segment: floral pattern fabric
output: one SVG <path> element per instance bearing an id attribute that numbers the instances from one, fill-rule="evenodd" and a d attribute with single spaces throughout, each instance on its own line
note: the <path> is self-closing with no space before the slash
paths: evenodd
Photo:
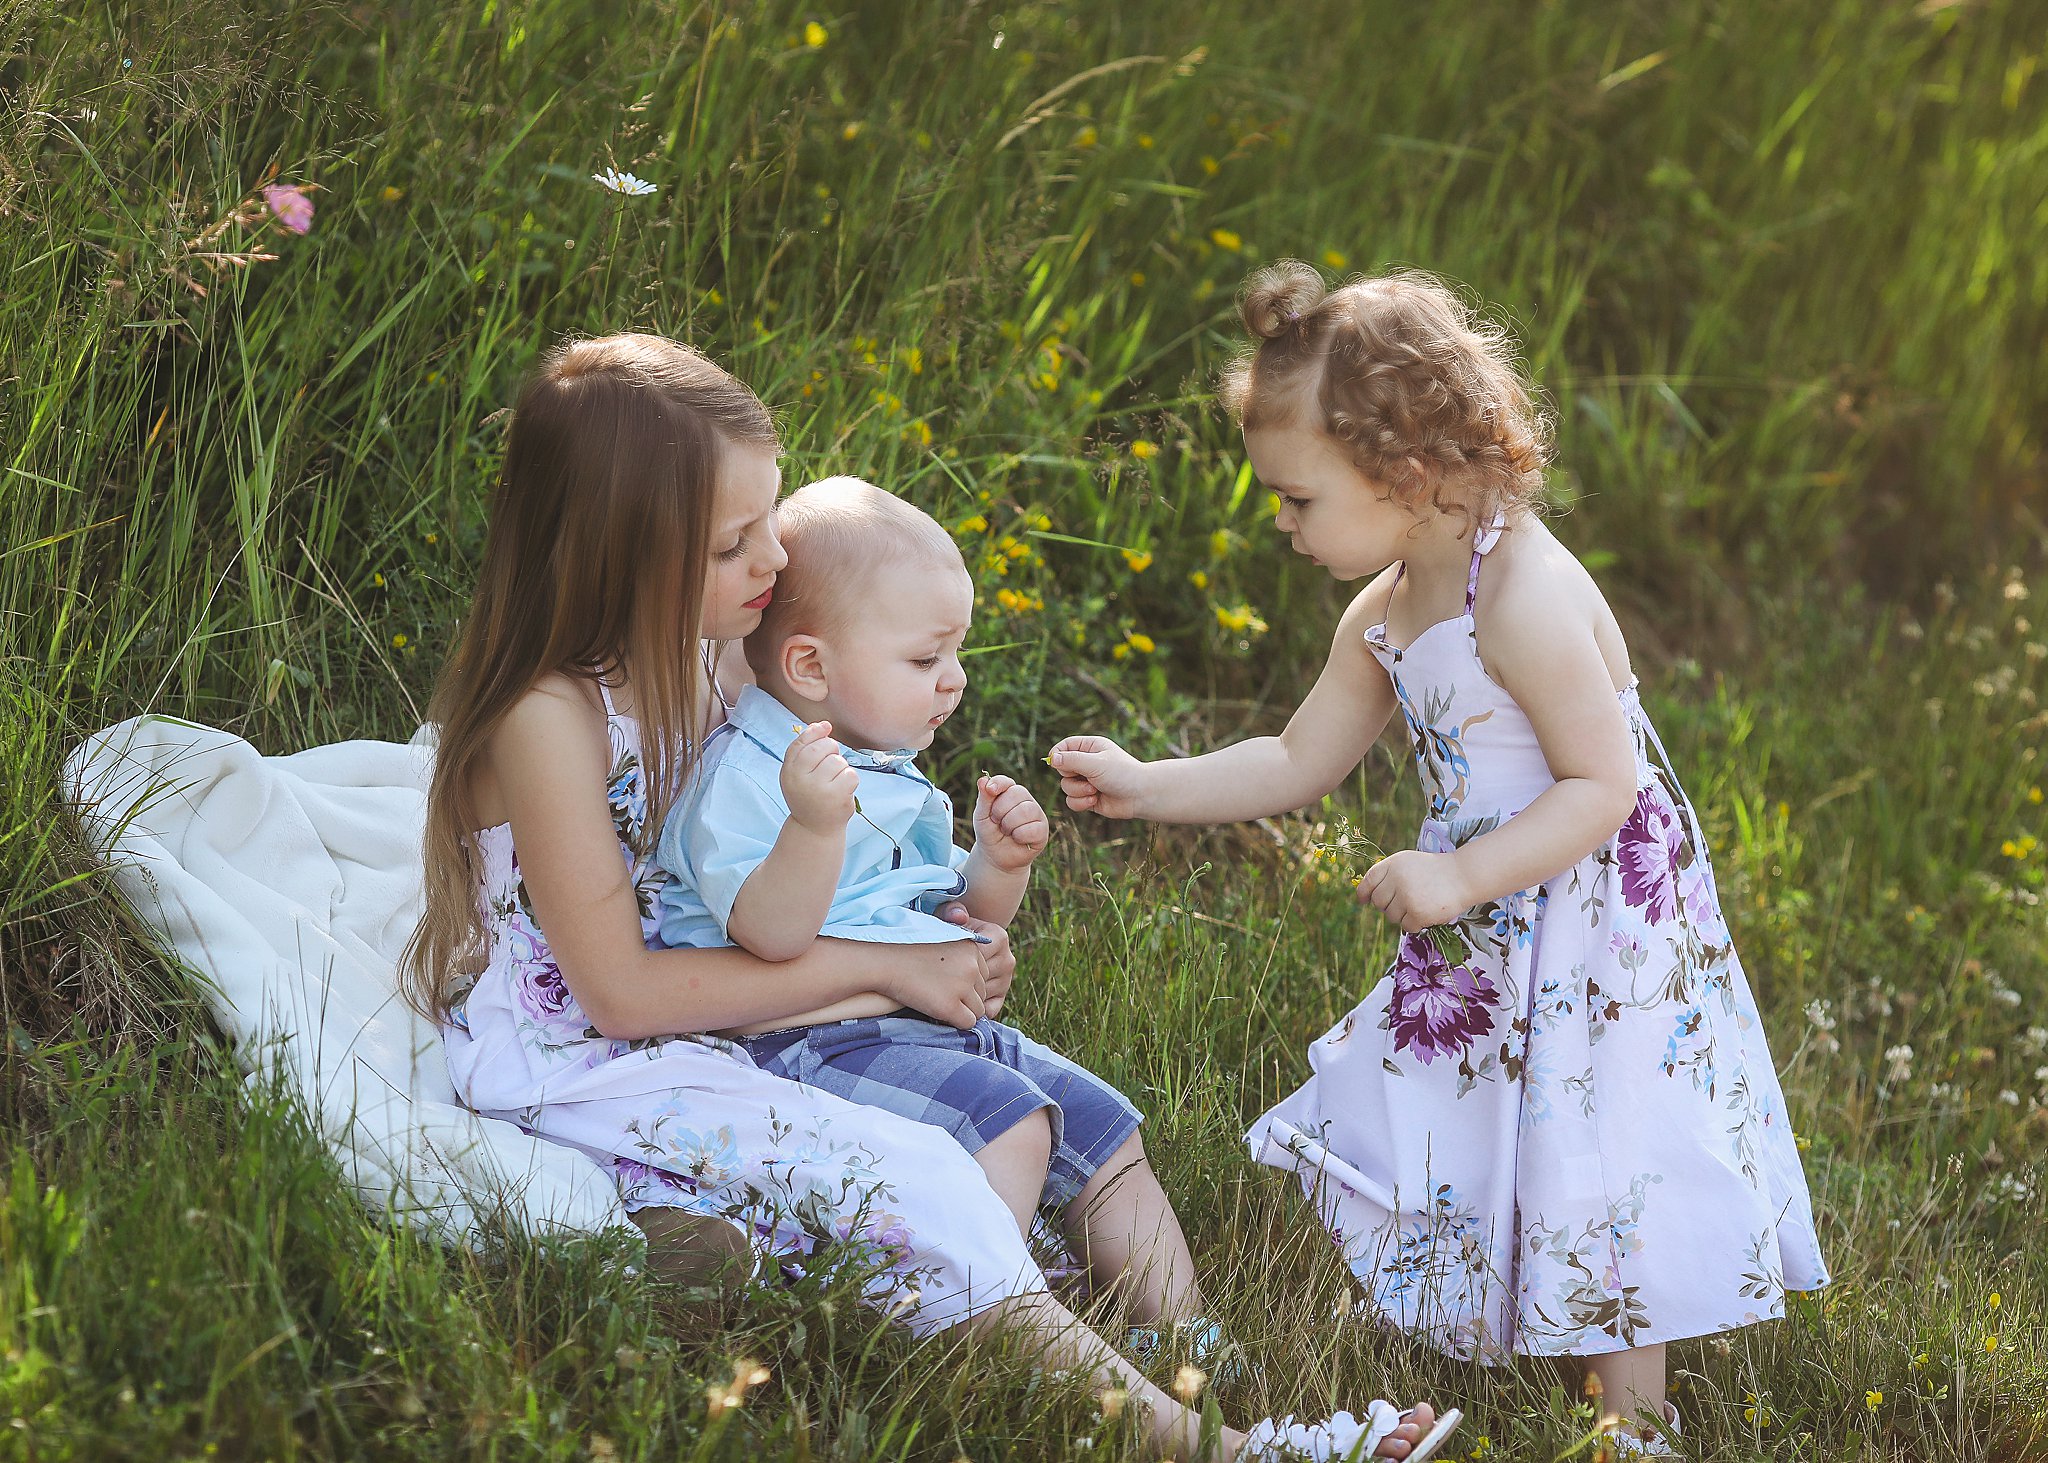
<path id="1" fill-rule="evenodd" d="M 488 941 L 489 963 L 442 1030 L 455 1088 L 472 1107 L 610 1162 L 628 1210 L 660 1205 L 723 1219 L 746 1232 L 764 1260 L 791 1270 L 827 1262 L 856 1264 L 866 1272 L 865 1294 L 921 1333 L 939 1329 L 1006 1298 L 1044 1285 L 1010 1214 L 970 1156 L 942 1130 L 854 1104 L 762 1071 L 735 1044 L 709 1035 L 614 1040 L 600 1035 L 574 1001 L 527 898 L 509 824 L 481 830 L 480 898 Z M 638 898 L 643 939 L 658 948 L 660 869 L 634 855 L 648 816 L 636 721 L 614 711 L 605 693 L 612 758 L 607 790 L 622 857 Z"/>
<path id="2" fill-rule="evenodd" d="M 1826 1284 L 1805 1180 L 1754 1000 L 1725 926 L 1699 825 L 1632 684 L 1620 694 L 1636 746 L 1637 807 L 1611 840 L 1559 876 L 1464 913 L 1444 935 L 1403 936 L 1386 977 L 1309 1050 L 1312 1078 L 1253 1124 L 1247 1139 L 1258 1160 L 1296 1172 L 1366 1293 L 1362 1308 L 1458 1357 L 1495 1363 L 1517 1354 L 1593 1354 L 1723 1331 L 1784 1313 L 1784 1293 Z M 1498 532 L 1480 538 L 1464 616 L 1433 625 L 1402 651 L 1377 626 L 1365 638 L 1391 678 L 1429 803 L 1417 846 L 1438 853 L 1458 847 L 1512 819 L 1553 783 L 1529 719 L 1479 663 L 1471 607 L 1480 561 Z"/>

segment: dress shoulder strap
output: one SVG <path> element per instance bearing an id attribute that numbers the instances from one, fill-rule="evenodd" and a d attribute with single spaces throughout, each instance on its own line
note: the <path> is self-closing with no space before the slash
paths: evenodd
<path id="1" fill-rule="evenodd" d="M 618 715 L 609 685 L 603 676 L 599 674 L 597 682 L 607 719 Z"/>
<path id="2" fill-rule="evenodd" d="M 1497 512 L 1490 523 L 1475 539 L 1475 545 L 1470 562 L 1464 608 L 1467 615 L 1473 614 L 1476 603 L 1476 591 L 1482 557 L 1496 544 L 1505 525 L 1505 516 Z"/>

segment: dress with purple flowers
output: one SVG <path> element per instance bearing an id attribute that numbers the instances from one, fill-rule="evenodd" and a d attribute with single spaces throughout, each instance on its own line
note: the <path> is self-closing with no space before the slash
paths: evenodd
<path id="1" fill-rule="evenodd" d="M 660 1205 L 723 1219 L 749 1234 L 758 1253 L 789 1269 L 834 1256 L 852 1259 L 870 1274 L 864 1293 L 923 1334 L 1009 1297 L 1045 1285 L 1009 1212 L 972 1158 L 943 1130 L 850 1102 L 762 1071 L 736 1044 L 708 1035 L 609 1040 L 592 1027 L 571 994 L 529 904 L 509 823 L 480 830 L 480 897 L 489 953 L 487 966 L 442 1029 L 454 1088 L 470 1106 L 609 1163 L 628 1210 Z M 648 816 L 636 720 L 617 711 L 601 682 L 612 754 L 607 796 L 648 948 L 658 948 L 660 868 L 634 855 Z"/>
<path id="2" fill-rule="evenodd" d="M 1389 974 L 1308 1052 L 1314 1076 L 1255 1123 L 1247 1137 L 1256 1160 L 1297 1172 L 1380 1319 L 1460 1357 L 1494 1363 L 1519 1354 L 1590 1355 L 1718 1332 L 1783 1314 L 1785 1292 L 1826 1284 L 1804 1176 L 1754 1001 L 1730 940 L 1698 822 L 1631 683 L 1620 695 L 1636 744 L 1637 808 L 1612 839 L 1556 878 L 1473 909 L 1435 936 L 1403 936 Z M 1481 558 L 1499 537 L 1498 521 L 1477 539 L 1462 616 L 1430 626 L 1404 650 L 1387 643 L 1384 622 L 1365 637 L 1392 681 L 1430 803 L 1418 847 L 1445 852 L 1500 826 L 1554 783 L 1528 717 L 1479 663 L 1473 614 Z"/>

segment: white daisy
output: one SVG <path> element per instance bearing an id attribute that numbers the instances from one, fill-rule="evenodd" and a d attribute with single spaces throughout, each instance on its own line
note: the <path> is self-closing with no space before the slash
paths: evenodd
<path id="1" fill-rule="evenodd" d="M 640 179 L 629 172 L 619 172 L 608 167 L 603 173 L 591 175 L 594 181 L 608 190 L 628 196 L 644 196 L 656 192 L 656 187 L 653 183 Z"/>

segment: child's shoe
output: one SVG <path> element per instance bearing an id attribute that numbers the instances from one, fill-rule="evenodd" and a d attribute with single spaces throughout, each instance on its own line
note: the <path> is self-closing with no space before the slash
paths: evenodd
<path id="1" fill-rule="evenodd" d="M 1666 1427 L 1646 1439 L 1625 1427 L 1617 1428 L 1608 1440 L 1612 1455 L 1617 1458 L 1654 1457 L 1679 1458 L 1676 1442 L 1681 1432 L 1676 1405 L 1667 1400 L 1661 1408 Z"/>
<path id="2" fill-rule="evenodd" d="M 1373 1457 L 1375 1448 L 1398 1427 L 1406 1416 L 1385 1400 L 1374 1399 L 1363 1422 L 1344 1410 L 1319 1423 L 1297 1423 L 1291 1415 L 1263 1420 L 1248 1431 L 1245 1445 L 1233 1463 L 1363 1463 Z M 1445 1412 L 1407 1455 L 1407 1463 L 1423 1463 L 1434 1456 L 1463 1417 L 1456 1408 Z"/>

